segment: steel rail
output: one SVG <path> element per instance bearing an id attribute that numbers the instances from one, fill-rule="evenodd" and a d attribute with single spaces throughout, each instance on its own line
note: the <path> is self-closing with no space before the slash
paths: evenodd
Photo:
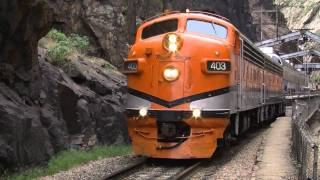
<path id="1" fill-rule="evenodd" d="M 116 179 L 128 172 L 141 166 L 147 162 L 147 159 L 144 159 L 140 161 L 123 168 L 119 169 L 103 178 L 105 180 Z"/>
<path id="2" fill-rule="evenodd" d="M 172 177 L 168 178 L 171 180 L 182 180 L 189 176 L 193 174 L 197 168 L 205 162 L 205 160 L 198 162 L 186 168 L 180 172 L 176 174 Z"/>

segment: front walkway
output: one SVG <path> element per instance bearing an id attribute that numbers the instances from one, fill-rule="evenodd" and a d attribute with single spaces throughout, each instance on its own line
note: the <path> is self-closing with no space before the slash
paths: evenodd
<path id="1" fill-rule="evenodd" d="M 258 165 L 258 169 L 256 175 L 256 179 L 260 180 L 268 180 L 275 179 L 273 180 L 286 179 L 298 179 L 297 171 L 293 164 L 290 154 L 291 152 L 291 117 L 282 117 L 277 119 L 278 120 L 271 124 L 271 127 L 266 134 L 263 145 L 262 155 L 259 159 Z"/>

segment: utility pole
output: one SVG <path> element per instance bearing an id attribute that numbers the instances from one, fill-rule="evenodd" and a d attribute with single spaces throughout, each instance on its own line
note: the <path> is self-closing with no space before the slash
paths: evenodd
<path id="1" fill-rule="evenodd" d="M 263 39 L 263 33 L 262 29 L 263 23 L 263 10 L 261 5 L 260 16 L 260 41 L 264 40 Z"/>
<path id="2" fill-rule="evenodd" d="M 259 13 L 260 15 L 260 41 L 263 41 L 263 26 L 266 25 L 275 25 L 276 27 L 276 35 L 278 39 L 279 35 L 279 11 L 277 5 L 275 10 L 264 10 L 262 6 L 261 6 L 260 10 L 253 11 L 253 13 Z M 264 20 L 263 15 L 266 13 L 274 13 L 276 14 L 276 18 L 275 23 L 263 23 Z"/>

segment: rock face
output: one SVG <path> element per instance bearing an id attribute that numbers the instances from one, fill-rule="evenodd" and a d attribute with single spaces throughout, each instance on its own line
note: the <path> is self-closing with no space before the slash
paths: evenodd
<path id="1" fill-rule="evenodd" d="M 54 20 L 55 18 L 54 26 L 66 32 L 75 32 L 90 37 L 91 43 L 92 43 L 91 54 L 107 59 L 114 65 L 121 68 L 123 58 L 125 58 L 128 49 L 127 44 L 128 40 L 126 19 L 127 13 L 127 1 L 123 0 L 118 0 L 114 1 L 110 0 L 105 1 L 97 0 L 79 0 L 69 1 L 53 0 L 49 1 L 54 10 Z"/>
<path id="2" fill-rule="evenodd" d="M 12 168 L 21 165 L 31 163 L 41 162 L 45 160 L 54 153 L 50 141 L 49 142 L 50 136 L 43 126 L 39 116 L 39 109 L 34 106 L 31 106 L 25 103 L 24 99 L 12 89 L 2 82 L 0 84 L 0 127 L 0 167 L 5 168 Z"/>
<path id="3" fill-rule="evenodd" d="M 50 8 L 45 0 L 40 0 L 26 1 L 20 0 L 16 1 L 6 0 L 0 1 L 0 98 L 0 173 L 3 168 L 16 166 L 21 164 L 42 161 L 52 154 L 52 149 L 48 143 L 49 135 L 42 126 L 38 111 L 35 105 L 38 98 L 39 92 L 36 88 L 39 84 L 39 68 L 37 60 L 38 53 L 37 50 L 37 43 L 40 38 L 47 33 L 51 26 L 52 14 Z"/>
<path id="4" fill-rule="evenodd" d="M 7 0 L 0 1 L 0 77 L 0 81 L 4 81 L 10 86 L 16 89 L 19 93 L 29 97 L 36 98 L 30 91 L 30 82 L 38 77 L 37 60 L 38 53 L 37 52 L 38 40 L 48 32 L 51 27 L 50 25 L 52 21 L 52 14 L 46 0 L 33 0 L 27 1 L 19 0 L 15 1 Z M 6 71 L 10 69 L 12 71 Z"/>
<path id="5" fill-rule="evenodd" d="M 125 77 L 121 74 L 78 57 L 61 70 L 47 62 L 42 49 L 38 52 L 38 40 L 47 33 L 52 26 L 54 12 L 46 0 L 20 0 L 16 1 L 5 0 L 0 2 L 0 105 L 0 175 L 5 168 L 13 169 L 27 165 L 38 164 L 46 160 L 55 153 L 70 147 L 80 148 L 98 144 L 116 144 L 127 142 L 127 138 L 123 107 L 126 89 Z"/>
<path id="6" fill-rule="evenodd" d="M 51 134 L 55 152 L 62 150 L 67 146 L 87 146 L 98 143 L 103 144 L 118 144 L 127 142 L 127 138 L 123 105 L 126 92 L 126 87 L 125 78 L 122 74 L 118 74 L 110 70 L 105 69 L 84 59 L 80 58 L 66 64 L 63 68 L 64 71 L 53 66 L 41 57 L 39 60 L 40 68 L 42 75 L 40 99 L 40 107 L 41 105 L 40 116 L 42 121 L 49 132 Z"/>
<path id="7" fill-rule="evenodd" d="M 47 62 L 43 56 L 39 58 L 40 80 L 38 86 L 40 94 L 38 99 L 34 102 L 29 102 L 5 83 L 0 81 L 0 165 L 7 168 L 30 164 L 38 163 L 46 160 L 55 153 L 68 148 L 81 148 L 97 144 L 118 144 L 127 142 L 127 138 L 123 106 L 126 89 L 125 76 L 112 72 L 85 60 L 80 59 L 76 61 L 68 63 L 64 68 L 66 73 Z"/>
<path id="8" fill-rule="evenodd" d="M 311 30 L 312 32 L 320 34 L 320 29 L 319 25 L 320 21 L 320 1 L 318 0 L 299 1 L 297 0 L 276 0 L 275 2 L 279 7 L 281 11 L 284 15 L 287 20 L 287 24 L 290 29 L 297 29 L 306 28 Z"/>
<path id="9" fill-rule="evenodd" d="M 278 28 L 277 30 L 276 21 L 277 17 L 275 12 L 263 12 L 262 15 L 262 23 L 263 23 L 262 27 L 260 26 L 261 22 L 261 13 L 258 11 L 263 11 L 272 10 L 276 10 L 277 6 L 272 1 L 254 0 L 249 0 L 249 5 L 250 13 L 252 17 L 252 23 L 257 25 L 256 31 L 257 35 L 257 41 L 259 41 L 277 37 L 277 35 L 280 36 L 286 34 L 290 32 L 289 28 L 287 27 L 286 20 L 284 16 L 278 8 Z M 262 31 L 262 37 L 261 34 L 261 29 Z"/>

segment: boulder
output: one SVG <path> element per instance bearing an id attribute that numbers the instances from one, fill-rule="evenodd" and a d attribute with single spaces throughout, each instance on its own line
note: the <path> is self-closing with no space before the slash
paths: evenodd
<path id="1" fill-rule="evenodd" d="M 36 106 L 31 106 L 25 103 L 25 101 L 13 90 L 2 82 L 0 82 L 0 145 L 0 164 L 6 168 L 14 168 L 18 166 L 42 162 L 48 159 L 54 152 L 50 139 L 50 135 L 47 130 L 42 124 L 39 114 L 39 108 Z"/>
<path id="2" fill-rule="evenodd" d="M 64 68 L 67 73 L 60 69 L 50 64 L 45 57 L 39 56 L 39 65 L 40 81 L 38 84 L 39 98 L 34 102 L 29 102 L 28 97 L 23 97 L 12 88 L 8 86 L 3 82 L 0 82 L 0 167 L 10 168 L 14 168 L 27 165 L 38 164 L 49 159 L 55 153 L 70 148 L 85 148 L 99 144 L 119 144 L 128 143 L 123 104 L 125 100 L 126 87 L 125 78 L 121 73 L 117 73 L 99 66 L 80 58 L 66 64 Z M 6 70 L 10 72 L 10 68 Z"/>
<path id="3" fill-rule="evenodd" d="M 64 145 L 75 147 L 77 144 L 82 147 L 86 147 L 90 138 L 94 136 L 97 138 L 97 142 L 103 144 L 119 144 L 128 142 L 126 127 L 125 123 L 124 106 L 126 90 L 126 79 L 121 73 L 117 73 L 112 70 L 108 70 L 84 59 L 78 56 L 78 59 L 68 62 L 60 69 L 53 66 L 45 60 L 39 60 L 41 72 L 43 72 L 42 89 L 42 98 L 41 102 L 44 106 L 44 116 L 46 121 L 49 116 L 52 127 L 49 133 L 54 135 L 55 144 L 60 145 L 59 140 L 65 139 Z M 60 146 L 55 149 L 60 150 Z M 73 138 L 78 139 L 74 141 Z M 73 142 L 77 142 L 75 145 Z"/>

